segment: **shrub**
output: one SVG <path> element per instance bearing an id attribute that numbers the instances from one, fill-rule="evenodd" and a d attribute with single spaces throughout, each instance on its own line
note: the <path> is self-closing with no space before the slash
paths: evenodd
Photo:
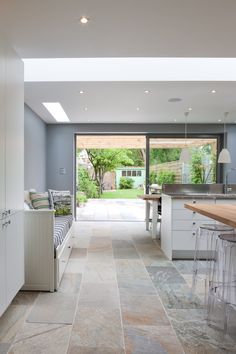
<path id="1" fill-rule="evenodd" d="M 84 192 L 87 198 L 97 198 L 99 197 L 98 188 L 95 182 L 96 181 L 93 181 L 89 175 L 88 171 L 84 168 L 79 168 L 78 175 L 78 184 L 79 192 Z"/>
<path id="2" fill-rule="evenodd" d="M 120 189 L 131 189 L 133 188 L 134 180 L 130 178 L 125 177 L 121 177 L 120 179 L 119 186 Z"/>
<path id="3" fill-rule="evenodd" d="M 156 172 L 152 171 L 151 170 L 149 178 L 150 184 L 157 184 L 158 174 Z"/>
<path id="4" fill-rule="evenodd" d="M 83 203 L 87 202 L 87 198 L 85 194 L 82 192 L 77 192 L 76 195 L 76 201 L 78 206 L 82 203 Z"/>
<path id="5" fill-rule="evenodd" d="M 168 171 L 162 170 L 164 171 L 160 171 L 157 175 L 157 183 L 158 185 L 169 184 L 173 184 L 175 182 L 176 174 L 172 171 Z"/>

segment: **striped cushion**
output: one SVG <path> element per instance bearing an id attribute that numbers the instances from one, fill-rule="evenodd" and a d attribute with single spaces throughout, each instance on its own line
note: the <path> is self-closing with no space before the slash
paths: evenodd
<path id="1" fill-rule="evenodd" d="M 69 215 L 65 216 L 55 217 L 54 232 L 54 247 L 56 248 L 63 243 L 64 240 L 69 230 L 72 225 L 73 219 L 72 215 Z"/>
<path id="2" fill-rule="evenodd" d="M 49 199 L 47 191 L 46 193 L 44 193 L 30 192 L 30 197 L 32 205 L 34 209 L 50 209 Z"/>

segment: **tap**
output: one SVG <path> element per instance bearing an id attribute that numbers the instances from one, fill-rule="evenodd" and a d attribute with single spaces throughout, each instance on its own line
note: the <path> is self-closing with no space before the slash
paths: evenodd
<path id="1" fill-rule="evenodd" d="M 227 193 L 232 191 L 232 188 L 229 188 L 228 185 L 228 175 L 231 173 L 229 172 L 236 171 L 236 168 L 232 168 L 228 170 L 227 169 L 225 176 L 224 192 L 224 194 L 229 194 Z"/>

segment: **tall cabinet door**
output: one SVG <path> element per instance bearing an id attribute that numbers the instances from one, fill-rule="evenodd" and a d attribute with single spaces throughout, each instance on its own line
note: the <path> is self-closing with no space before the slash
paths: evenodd
<path id="1" fill-rule="evenodd" d="M 23 285 L 24 283 L 24 239 L 23 226 L 24 216 L 23 211 L 16 213 L 9 218 L 7 218 L 8 225 L 6 228 L 6 299 L 7 305 L 10 303 L 16 294 Z"/>
<path id="2" fill-rule="evenodd" d="M 6 65 L 6 165 L 6 209 L 11 211 L 13 213 L 23 209 L 24 195 L 23 197 L 24 185 L 24 81 L 23 74 L 24 76 L 23 62 L 16 55 L 13 49 L 7 47 L 6 52 L 6 56 L 7 60 Z"/>
<path id="3" fill-rule="evenodd" d="M 6 278 L 5 269 L 6 271 L 5 262 L 5 256 L 6 258 L 5 249 L 5 233 L 4 229 L 3 224 L 5 221 L 3 220 L 1 221 L 0 219 L 0 317 L 4 311 L 6 307 L 6 288 L 5 284 Z"/>
<path id="4" fill-rule="evenodd" d="M 5 46 L 3 41 L 0 41 L 0 220 L 1 220 L 3 216 L 3 212 L 5 211 L 5 107 L 4 103 L 5 99 Z"/>
<path id="5" fill-rule="evenodd" d="M 5 77 L 5 49 L 3 41 L 0 41 L 0 317 L 5 309 L 6 302 L 5 275 L 5 233 L 3 227 L 4 220 L 1 220 L 5 209 L 5 132 L 5 120 L 4 99 Z"/>

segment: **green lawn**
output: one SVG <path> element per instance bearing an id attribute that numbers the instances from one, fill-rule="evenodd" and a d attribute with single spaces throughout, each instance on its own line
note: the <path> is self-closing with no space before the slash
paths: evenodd
<path id="1" fill-rule="evenodd" d="M 136 199 L 137 197 L 137 195 L 141 195 L 143 194 L 143 190 L 141 189 L 121 189 L 123 190 L 108 191 L 104 191 L 101 197 L 103 199 Z"/>

